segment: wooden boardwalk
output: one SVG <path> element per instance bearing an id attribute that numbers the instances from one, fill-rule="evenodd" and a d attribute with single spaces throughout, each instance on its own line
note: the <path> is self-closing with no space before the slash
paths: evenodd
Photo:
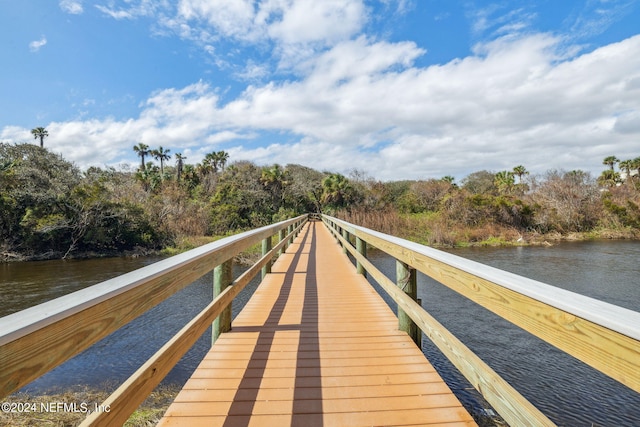
<path id="1" fill-rule="evenodd" d="M 278 258 L 271 270 L 232 325 L 232 331 L 221 335 L 160 421 L 159 426 L 362 426 L 385 425 L 422 426 L 472 426 L 476 424 L 421 352 L 404 332 L 399 332 L 397 318 L 362 275 L 358 274 L 329 232 L 321 222 L 309 222 L 285 254 Z"/>

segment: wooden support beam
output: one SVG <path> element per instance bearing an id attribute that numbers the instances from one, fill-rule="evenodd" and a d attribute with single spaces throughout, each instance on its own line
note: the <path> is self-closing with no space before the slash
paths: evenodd
<path id="1" fill-rule="evenodd" d="M 272 237 L 268 237 L 262 241 L 262 256 L 266 255 L 271 249 L 272 247 Z M 262 268 L 261 273 L 261 279 L 264 280 L 265 276 L 271 272 L 272 261 L 270 259 Z"/>
<path id="2" fill-rule="evenodd" d="M 287 230 L 283 229 L 278 232 L 278 242 L 282 242 L 285 239 L 286 235 L 286 231 Z M 286 250 L 286 246 L 285 244 L 278 252 L 278 256 L 281 256 Z"/>
<path id="3" fill-rule="evenodd" d="M 344 238 L 345 242 L 343 242 L 343 253 L 347 254 L 348 252 L 347 245 L 350 245 L 349 240 L 349 234 L 346 228 L 342 228 L 341 231 L 342 237 Z"/>
<path id="4" fill-rule="evenodd" d="M 367 242 L 362 239 L 358 237 L 356 237 L 356 249 L 360 254 L 366 258 L 367 256 Z M 364 267 L 360 261 L 356 261 L 356 265 L 357 273 L 367 277 L 367 273 Z"/>
<path id="5" fill-rule="evenodd" d="M 417 277 L 416 270 L 403 262 L 396 261 L 396 284 L 404 293 L 414 301 L 417 301 Z M 419 328 L 407 313 L 398 304 L 397 313 L 399 324 L 399 329 L 407 333 L 418 347 L 421 347 L 421 336 Z"/>
<path id="6" fill-rule="evenodd" d="M 213 298 L 216 298 L 226 290 L 233 281 L 233 259 L 231 259 L 214 268 Z M 212 345 L 222 333 L 227 332 L 231 329 L 231 301 L 228 306 L 224 309 L 214 321 L 212 326 Z"/>

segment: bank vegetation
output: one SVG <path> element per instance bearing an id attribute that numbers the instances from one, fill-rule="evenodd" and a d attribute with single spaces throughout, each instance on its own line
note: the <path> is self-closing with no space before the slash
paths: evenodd
<path id="1" fill-rule="evenodd" d="M 208 153 L 201 163 L 189 164 L 185 156 L 162 148 L 152 149 L 141 143 L 133 148 L 141 160 L 139 166 L 97 167 L 82 170 L 59 155 L 37 145 L 0 143 L 0 259 L 6 260 L 61 258 L 145 253 L 170 248 L 177 250 L 188 249 L 223 235 L 260 226 L 308 212 L 329 213 L 361 225 L 434 246 L 518 244 L 544 242 L 561 239 L 610 238 L 640 238 L 640 159 L 620 161 L 612 156 L 605 159 L 603 175 L 595 178 L 585 171 L 551 170 L 542 175 L 532 175 L 521 165 L 507 171 L 477 171 L 456 183 L 453 178 L 382 182 L 355 169 L 347 176 L 329 171 L 319 171 L 296 164 L 260 166 L 248 161 L 231 161 L 225 151 Z"/>

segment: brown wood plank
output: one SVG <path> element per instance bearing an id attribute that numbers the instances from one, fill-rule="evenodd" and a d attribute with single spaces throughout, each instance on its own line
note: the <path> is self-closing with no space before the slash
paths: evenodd
<path id="1" fill-rule="evenodd" d="M 274 262 L 272 269 L 233 323 L 231 331 L 222 335 L 201 363 L 160 422 L 160 426 L 245 426 L 412 425 L 472 426 L 476 424 L 421 352 L 405 333 L 399 331 L 396 317 L 363 276 L 357 274 L 354 267 L 321 223 L 310 222 L 286 252 Z"/>

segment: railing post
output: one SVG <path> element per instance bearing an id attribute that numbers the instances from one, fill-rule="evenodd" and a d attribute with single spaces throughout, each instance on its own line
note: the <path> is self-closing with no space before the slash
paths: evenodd
<path id="1" fill-rule="evenodd" d="M 357 252 L 366 258 L 367 254 L 367 242 L 358 237 L 356 237 L 356 248 Z M 360 262 L 361 261 L 356 261 L 356 265 L 357 271 L 358 274 L 362 274 L 365 277 L 367 277 L 367 273 L 364 267 Z"/>
<path id="2" fill-rule="evenodd" d="M 215 266 L 214 273 L 213 296 L 215 298 L 227 288 L 233 281 L 233 259 L 231 259 L 216 267 Z M 231 329 L 231 302 L 226 309 L 214 320 L 212 327 L 212 345 L 222 333 L 227 332 Z"/>
<path id="3" fill-rule="evenodd" d="M 396 261 L 396 285 L 415 301 L 417 300 L 417 279 L 416 270 L 408 265 L 400 261 Z M 421 336 L 420 331 L 417 326 L 405 312 L 399 307 L 398 308 L 399 331 L 405 331 L 416 344 L 416 345 L 421 346 Z"/>
<path id="4" fill-rule="evenodd" d="M 281 229 L 278 233 L 278 242 L 280 242 L 285 239 L 286 235 L 286 231 L 285 229 Z M 280 256 L 285 252 L 286 248 L 284 245 L 278 252 L 278 256 Z"/>
<path id="5" fill-rule="evenodd" d="M 272 237 L 270 236 L 262 241 L 262 256 L 265 256 L 272 248 Z M 264 280 L 265 276 L 269 273 L 271 273 L 272 261 L 270 260 L 262 267 L 261 274 L 261 279 Z"/>
<path id="6" fill-rule="evenodd" d="M 348 231 L 344 228 L 342 228 L 342 236 L 348 243 L 349 239 L 349 235 Z M 346 245 L 345 243 L 343 246 L 343 253 L 347 254 L 348 252 Z"/>

